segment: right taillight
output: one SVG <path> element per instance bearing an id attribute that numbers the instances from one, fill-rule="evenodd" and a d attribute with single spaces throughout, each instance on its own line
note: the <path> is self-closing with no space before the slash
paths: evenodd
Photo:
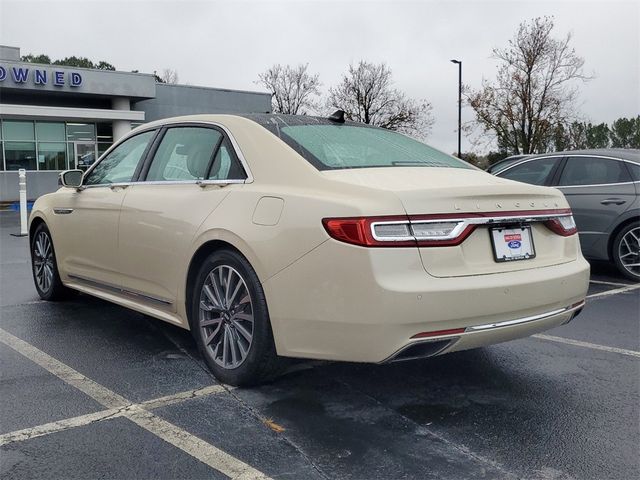
<path id="1" fill-rule="evenodd" d="M 572 215 L 567 215 L 561 216 L 545 221 L 545 225 L 555 233 L 562 236 L 570 236 L 578 232 L 576 226 L 574 219 Z"/>

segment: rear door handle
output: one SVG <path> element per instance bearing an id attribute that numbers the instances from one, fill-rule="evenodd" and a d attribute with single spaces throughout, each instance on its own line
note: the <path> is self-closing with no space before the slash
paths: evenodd
<path id="1" fill-rule="evenodd" d="M 622 199 L 618 198 L 608 198 L 610 199 L 606 199 L 600 202 L 603 205 L 613 205 L 611 204 L 617 205 L 621 205 L 625 203 L 626 203 L 626 201 Z"/>

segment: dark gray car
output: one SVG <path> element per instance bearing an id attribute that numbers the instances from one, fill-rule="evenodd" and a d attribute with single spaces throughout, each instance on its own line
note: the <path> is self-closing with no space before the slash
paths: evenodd
<path id="1" fill-rule="evenodd" d="M 624 149 L 598 149 L 555 153 L 528 157 L 522 159 L 497 172 L 497 176 L 537 185 L 552 186 L 561 189 L 571 206 L 578 229 L 582 251 L 585 257 L 596 260 L 607 260 L 615 263 L 620 272 L 628 278 L 640 282 L 640 150 Z"/>

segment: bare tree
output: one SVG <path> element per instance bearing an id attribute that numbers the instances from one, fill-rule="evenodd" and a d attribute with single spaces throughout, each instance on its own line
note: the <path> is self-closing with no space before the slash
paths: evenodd
<path id="1" fill-rule="evenodd" d="M 393 87 L 392 73 L 390 68 L 384 64 L 375 64 L 364 61 L 360 61 L 357 65 L 351 64 L 338 85 L 330 88 L 326 106 L 343 110 L 348 119 L 399 131 L 423 138 L 428 135 L 433 124 L 432 107 L 426 100 L 416 100 L 408 98 L 404 93 Z"/>
<path id="2" fill-rule="evenodd" d="M 308 72 L 308 64 L 301 64 L 296 67 L 285 65 L 275 64 L 264 72 L 258 75 L 259 80 L 255 83 L 262 85 L 272 93 L 272 108 L 275 113 L 292 114 L 306 114 L 317 109 L 316 99 L 320 93 L 320 83 L 318 74 L 312 74 Z"/>
<path id="3" fill-rule="evenodd" d="M 476 120 L 485 133 L 497 139 L 499 145 L 516 154 L 543 152 L 558 125 L 570 125 L 576 117 L 573 111 L 578 92 L 577 81 L 586 81 L 590 79 L 583 71 L 584 59 L 577 55 L 570 45 L 571 33 L 560 39 L 552 38 L 554 23 L 553 18 L 544 17 L 521 23 L 515 35 L 506 48 L 494 48 L 493 55 L 500 63 L 495 82 L 483 80 L 481 89 L 468 93 L 467 98 L 476 115 Z"/>
<path id="4" fill-rule="evenodd" d="M 164 68 L 160 76 L 156 75 L 160 79 L 160 83 L 177 84 L 179 80 L 178 72 L 174 69 Z"/>

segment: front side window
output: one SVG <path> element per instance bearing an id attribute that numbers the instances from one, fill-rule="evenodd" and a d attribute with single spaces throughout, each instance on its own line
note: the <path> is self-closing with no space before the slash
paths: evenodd
<path id="1" fill-rule="evenodd" d="M 125 182 L 130 182 L 141 159 L 149 143 L 153 137 L 156 131 L 148 131 L 130 138 L 119 145 L 97 164 L 90 172 L 84 180 L 84 185 L 100 185 Z"/>
<path id="2" fill-rule="evenodd" d="M 594 157 L 569 157 L 560 178 L 559 186 L 581 186 L 596 185 L 627 182 L 631 181 L 628 171 L 623 163 L 618 160 Z"/>
<path id="3" fill-rule="evenodd" d="M 518 165 L 508 168 L 503 172 L 499 172 L 498 176 L 513 180 L 535 185 L 545 185 L 546 182 L 550 174 L 560 159 L 558 158 L 545 158 L 541 159 L 531 160 Z"/>
<path id="4" fill-rule="evenodd" d="M 389 130 L 349 124 L 338 125 L 334 124 L 299 124 L 279 127 L 278 132 L 283 140 L 295 149 L 306 159 L 320 170 L 385 167 L 440 167 L 472 169 L 470 165 L 463 161 L 439 151 L 407 136 Z"/>
<path id="5" fill-rule="evenodd" d="M 164 135 L 152 162 L 146 177 L 146 181 L 189 181 L 210 179 L 215 180 L 242 179 L 246 177 L 227 139 L 224 138 L 221 132 L 215 129 L 202 127 L 174 127 L 168 129 Z"/>

